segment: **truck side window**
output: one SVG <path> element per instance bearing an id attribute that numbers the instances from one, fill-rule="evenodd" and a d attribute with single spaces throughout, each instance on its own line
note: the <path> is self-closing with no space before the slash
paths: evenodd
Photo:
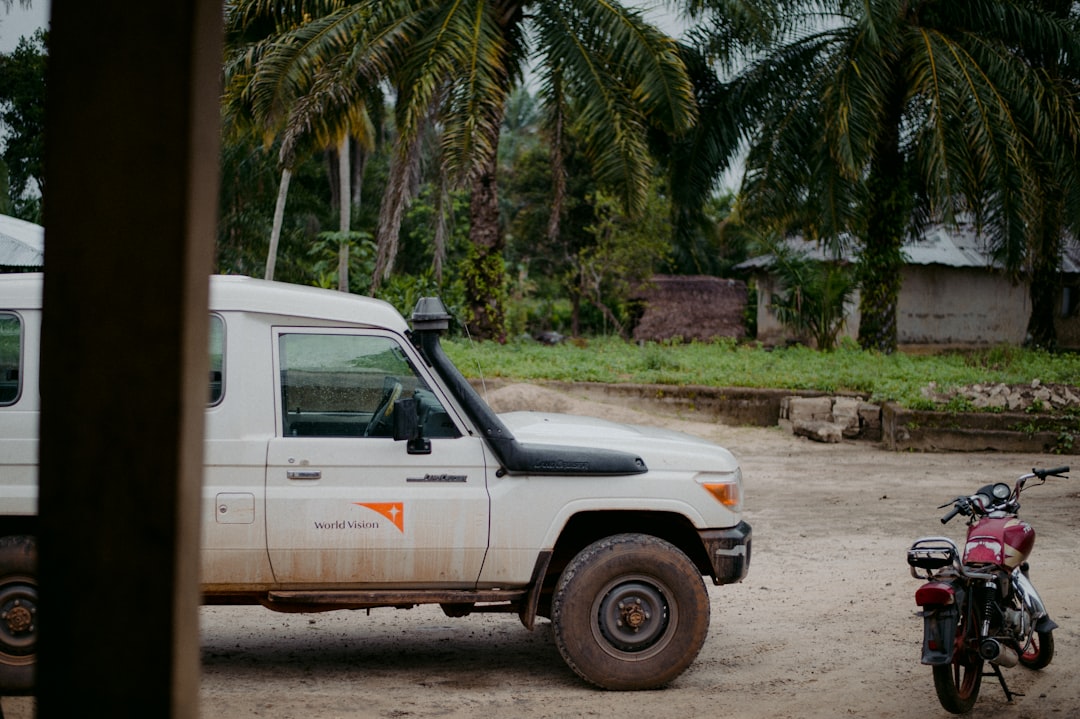
<path id="1" fill-rule="evenodd" d="M 9 405 L 16 402 L 20 394 L 21 364 L 21 345 L 22 339 L 21 322 L 18 316 L 10 313 L 0 313 L 0 405 Z"/>
<path id="2" fill-rule="evenodd" d="M 209 405 L 213 406 L 220 402 L 224 391 L 223 376 L 224 362 L 224 321 L 220 316 L 211 314 L 209 328 Z"/>
<path id="3" fill-rule="evenodd" d="M 400 398 L 414 397 L 419 400 L 428 437 L 459 436 L 458 431 L 428 386 L 415 370 L 402 348 L 390 337 L 361 335 L 289 333 L 280 335 L 281 390 L 283 411 L 282 426 L 284 436 L 349 437 L 392 437 L 394 402 Z"/>

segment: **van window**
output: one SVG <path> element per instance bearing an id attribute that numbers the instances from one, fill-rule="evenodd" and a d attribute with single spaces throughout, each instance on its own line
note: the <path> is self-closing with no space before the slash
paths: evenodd
<path id="1" fill-rule="evenodd" d="M 209 328 L 209 363 L 210 367 L 209 384 L 209 402 L 211 406 L 218 404 L 222 398 L 224 390 L 223 380 L 224 360 L 224 321 L 220 316 L 211 314 Z"/>
<path id="2" fill-rule="evenodd" d="M 348 437 L 389 437 L 393 435 L 392 413 L 396 399 L 413 397 L 418 400 L 425 432 L 430 437 L 457 437 L 460 433 L 396 340 L 387 337 L 370 335 L 289 333 L 280 335 L 279 350 L 281 371 L 282 427 L 284 436 Z"/>
<path id="3" fill-rule="evenodd" d="M 19 317 L 11 313 L 0 313 L 0 405 L 9 405 L 16 402 L 20 394 L 22 329 Z"/>

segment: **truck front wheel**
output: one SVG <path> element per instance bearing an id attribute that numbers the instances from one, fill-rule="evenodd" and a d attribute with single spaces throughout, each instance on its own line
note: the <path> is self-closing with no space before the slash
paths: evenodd
<path id="1" fill-rule="evenodd" d="M 564 660 L 582 678 L 605 689 L 638 690 L 663 686 L 683 672 L 696 657 L 706 638 L 709 622 L 709 599 L 699 571 L 690 559 L 674 545 L 653 536 L 638 534 L 620 534 L 600 540 L 583 549 L 568 565 L 558 581 L 552 601 L 552 622 L 556 644 Z"/>
<path id="2" fill-rule="evenodd" d="M 38 594 L 37 589 L 37 552 L 34 538 L 27 536 L 0 537 L 0 694 L 26 694 L 33 690 L 33 675 L 36 652 Z"/>

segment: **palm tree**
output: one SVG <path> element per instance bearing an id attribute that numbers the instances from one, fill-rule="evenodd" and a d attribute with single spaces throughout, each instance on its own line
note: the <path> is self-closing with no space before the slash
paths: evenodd
<path id="1" fill-rule="evenodd" d="M 1052 154 L 1041 153 L 1037 161 L 1039 169 L 1037 176 L 1039 183 L 1037 221 L 1030 229 L 1026 263 L 1030 268 L 1030 298 L 1032 308 L 1027 330 L 1027 342 L 1033 346 L 1048 349 L 1057 348 L 1057 335 L 1054 321 L 1061 284 L 1060 262 L 1066 228 L 1072 228 L 1074 238 L 1080 210 L 1075 183 L 1075 157 L 1068 149 L 1049 148 Z M 1062 62 L 1058 47 L 1025 48 L 1025 59 L 1052 81 L 1074 89 L 1071 97 L 1075 100 L 1080 78 L 1076 74 L 1076 68 Z M 1035 0 L 1034 5 L 1076 32 L 1078 19 L 1076 4 L 1070 0 Z M 1078 110 L 1074 104 L 1070 110 L 1075 117 Z M 1014 260 L 1009 265 L 1015 267 L 1018 263 Z"/>
<path id="2" fill-rule="evenodd" d="M 611 0 L 370 0 L 291 3 L 245 0 L 245 17 L 253 23 L 274 22 L 280 30 L 274 61 L 282 70 L 311 72 L 320 67 L 347 68 L 356 76 L 387 79 L 396 93 L 395 116 L 398 133 L 394 167 L 383 204 L 375 285 L 390 273 L 398 231 L 423 131 L 434 121 L 441 130 L 439 166 L 444 176 L 472 190 L 470 214 L 473 257 L 466 274 L 474 332 L 483 337 L 502 336 L 503 240 L 498 214 L 497 150 L 501 122 L 509 92 L 524 81 L 526 63 L 532 62 L 545 110 L 558 144 L 558 129 L 574 122 L 599 181 L 615 189 L 628 208 L 641 208 L 648 189 L 650 162 L 645 133 L 654 126 L 676 133 L 689 127 L 695 117 L 692 90 L 673 41 L 643 19 L 642 15 Z M 347 73 L 336 75 L 347 86 Z M 553 210 L 558 211 L 558 184 Z"/>
<path id="3" fill-rule="evenodd" d="M 890 353 L 896 349 L 896 312 L 904 237 L 931 219 L 950 220 L 969 212 L 1003 254 L 1015 262 L 1026 256 L 1033 227 L 1041 227 L 1046 185 L 1039 179 L 1052 157 L 1064 190 L 1077 192 L 1077 118 L 1069 97 L 1072 86 L 1057 82 L 1029 59 L 1049 54 L 1058 63 L 1076 62 L 1076 35 L 1067 20 L 1041 11 L 1037 3 L 1014 0 L 777 0 L 764 4 L 717 1 L 699 3 L 714 8 L 767 7 L 748 63 L 727 89 L 749 122 L 742 130 L 749 146 L 741 200 L 743 217 L 779 231 L 799 231 L 809 238 L 835 242 L 847 231 L 859 239 L 860 345 Z"/>
<path id="4" fill-rule="evenodd" d="M 337 155 L 340 252 L 338 266 L 338 289 L 348 292 L 348 240 L 352 203 L 350 163 L 350 137 L 358 141 L 363 154 L 374 146 L 377 132 L 373 118 L 380 117 L 384 99 L 379 85 L 378 52 L 351 63 L 311 63 L 309 54 L 295 44 L 292 34 L 310 20 L 305 14 L 282 12 L 256 0 L 237 0 L 226 3 L 226 48 L 224 108 L 227 128 L 233 132 L 261 135 L 266 147 L 278 140 L 281 176 L 264 277 L 273 279 L 277 248 L 292 171 L 300 157 L 331 147 Z"/>

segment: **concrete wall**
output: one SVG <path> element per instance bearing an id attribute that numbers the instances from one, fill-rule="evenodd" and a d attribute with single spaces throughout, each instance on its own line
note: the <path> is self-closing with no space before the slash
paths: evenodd
<path id="1" fill-rule="evenodd" d="M 1024 339 L 1031 308 L 1026 285 L 1014 284 L 1000 273 L 974 268 L 956 268 L 939 265 L 907 266 L 902 275 L 902 288 L 897 311 L 898 343 L 903 344 L 1021 344 Z"/>
<path id="2" fill-rule="evenodd" d="M 958 268 L 939 265 L 910 265 L 903 270 L 897 317 L 899 343 L 917 345 L 991 345 L 1001 343 L 1018 345 L 1023 342 L 1030 313 L 1030 304 L 1026 285 L 1015 285 L 1002 275 L 975 268 Z M 774 278 L 760 274 L 757 278 L 758 303 L 757 316 L 757 339 L 767 345 L 780 345 L 796 338 L 778 322 L 768 307 L 769 300 L 776 289 Z M 847 324 L 841 336 L 856 337 L 858 332 L 858 296 L 856 292 L 849 307 Z"/>
<path id="3" fill-rule="evenodd" d="M 1059 315 L 1055 320 L 1059 346 L 1066 349 L 1080 350 L 1080 279 L 1073 275 L 1066 280 Z"/>

